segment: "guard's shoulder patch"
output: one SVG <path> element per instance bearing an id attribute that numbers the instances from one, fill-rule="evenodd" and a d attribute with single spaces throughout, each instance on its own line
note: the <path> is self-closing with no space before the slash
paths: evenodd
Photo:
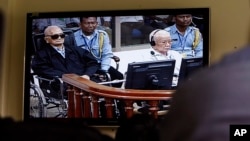
<path id="1" fill-rule="evenodd" d="M 193 26 L 189 26 L 191 27 L 191 29 L 195 30 L 199 30 L 199 28 Z"/>
<path id="2" fill-rule="evenodd" d="M 106 35 L 106 32 L 102 30 L 98 30 L 97 29 L 98 33 L 104 33 L 102 34 Z"/>
<path id="3" fill-rule="evenodd" d="M 168 27 L 164 29 L 165 31 L 170 32 L 172 30 L 170 29 L 172 28 Z"/>

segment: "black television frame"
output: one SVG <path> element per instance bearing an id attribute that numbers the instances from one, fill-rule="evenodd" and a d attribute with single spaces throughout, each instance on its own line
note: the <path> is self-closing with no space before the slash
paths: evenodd
<path id="1" fill-rule="evenodd" d="M 157 90 L 168 90 L 172 89 L 172 85 L 173 77 L 175 66 L 175 60 L 159 60 L 157 61 L 153 61 L 139 62 L 129 63 L 128 66 L 126 74 L 125 88 L 128 89 Z"/>
<path id="2" fill-rule="evenodd" d="M 52 12 L 33 12 L 27 13 L 26 18 L 27 23 L 26 24 L 26 42 L 25 57 L 25 61 L 24 83 L 24 120 L 39 120 L 37 119 L 29 119 L 29 96 L 30 78 L 29 80 L 30 73 L 30 69 L 31 55 L 33 54 L 32 41 L 32 20 L 39 18 L 58 18 L 69 17 L 92 16 L 121 16 L 144 15 L 165 15 L 169 14 L 171 15 L 185 13 L 189 13 L 195 15 L 202 15 L 204 19 L 203 24 L 204 29 L 203 32 L 203 66 L 208 66 L 209 62 L 210 34 L 210 9 L 206 7 L 200 8 L 176 8 L 154 9 L 149 9 L 133 10 L 135 9 L 127 10 L 116 10 L 82 11 L 72 11 Z M 119 125 L 119 119 L 78 119 L 90 125 Z M 112 44 L 115 45 L 115 40 L 112 40 Z"/>

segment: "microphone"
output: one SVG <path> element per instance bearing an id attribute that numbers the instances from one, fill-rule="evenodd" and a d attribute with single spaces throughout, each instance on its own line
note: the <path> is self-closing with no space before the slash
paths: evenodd
<path id="1" fill-rule="evenodd" d="M 156 56 L 154 51 L 150 51 L 150 54 L 155 58 L 153 59 L 158 60 Z"/>
<path id="2" fill-rule="evenodd" d="M 154 51 L 150 51 L 150 52 L 151 55 L 155 55 L 155 52 Z"/>

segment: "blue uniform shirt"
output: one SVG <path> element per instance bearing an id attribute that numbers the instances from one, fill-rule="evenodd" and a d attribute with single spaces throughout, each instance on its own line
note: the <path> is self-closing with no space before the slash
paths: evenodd
<path id="1" fill-rule="evenodd" d="M 175 24 L 174 25 L 166 28 L 164 30 L 168 31 L 170 33 L 172 40 L 172 44 L 171 49 L 177 51 L 181 54 L 183 54 L 183 57 L 202 57 L 203 55 L 203 39 L 201 34 L 199 31 L 199 37 L 198 44 L 193 51 L 193 43 L 195 39 L 195 31 L 198 30 L 196 27 L 190 26 L 186 29 L 185 34 L 183 35 L 179 32 Z"/>
<path id="2" fill-rule="evenodd" d="M 82 30 L 79 30 L 74 33 L 74 37 L 76 42 L 77 47 L 80 47 L 89 51 L 90 51 L 97 60 L 101 65 L 101 69 L 105 71 L 106 71 L 110 68 L 111 60 L 112 55 L 113 57 L 112 49 L 108 35 L 105 31 L 99 30 L 95 30 L 93 34 L 89 37 L 83 34 Z M 102 53 L 100 55 L 99 46 L 100 48 L 99 41 L 99 36 L 101 32 L 102 32 L 104 36 L 103 41 Z"/>

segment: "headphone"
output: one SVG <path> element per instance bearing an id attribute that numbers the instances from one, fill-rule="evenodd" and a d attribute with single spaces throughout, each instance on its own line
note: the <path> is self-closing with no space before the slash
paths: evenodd
<path id="1" fill-rule="evenodd" d="M 161 30 L 162 29 L 159 29 L 155 30 L 155 31 L 151 37 L 150 40 L 150 44 L 151 46 L 155 46 L 156 44 L 154 40 L 154 36 L 157 32 Z"/>

